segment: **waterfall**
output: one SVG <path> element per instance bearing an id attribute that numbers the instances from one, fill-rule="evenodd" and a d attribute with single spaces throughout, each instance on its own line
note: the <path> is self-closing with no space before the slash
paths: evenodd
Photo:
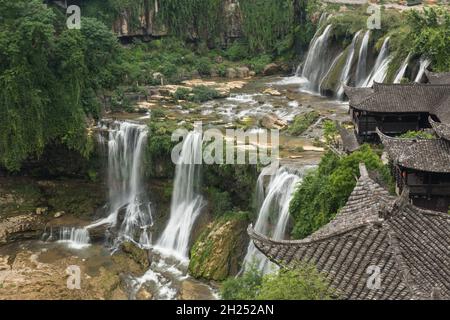
<path id="1" fill-rule="evenodd" d="M 349 80 L 349 76 L 353 61 L 355 51 L 356 43 L 361 32 L 362 31 L 358 31 L 355 35 L 349 47 L 345 64 L 340 76 L 339 88 L 337 91 L 337 98 L 341 101 L 344 95 L 344 85 L 346 85 L 347 84 Z"/>
<path id="2" fill-rule="evenodd" d="M 427 59 L 423 58 L 421 58 L 420 61 L 420 65 L 418 73 L 414 81 L 414 82 L 419 83 L 421 80 L 426 70 L 431 63 L 431 61 Z"/>
<path id="3" fill-rule="evenodd" d="M 175 256 L 182 259 L 187 259 L 189 250 L 189 242 L 192 228 L 205 203 L 202 196 L 199 194 L 201 173 L 202 141 L 202 134 L 192 130 L 185 138 L 182 145 L 179 162 L 176 166 L 173 195 L 172 196 L 170 219 L 163 233 L 158 242 L 158 247 L 164 250 L 168 250 Z"/>
<path id="4" fill-rule="evenodd" d="M 367 61 L 368 45 L 370 37 L 370 30 L 365 32 L 365 34 L 362 41 L 359 53 L 358 62 L 356 73 L 356 86 L 360 86 L 365 80 L 367 75 L 366 76 L 367 68 Z"/>
<path id="5" fill-rule="evenodd" d="M 66 243 L 68 243 L 69 247 L 72 248 L 77 249 L 81 249 L 86 247 L 89 246 L 90 240 L 89 236 L 89 232 L 84 228 L 74 228 L 62 227 L 59 232 L 59 242 Z"/>
<path id="6" fill-rule="evenodd" d="M 327 49 L 331 33 L 332 27 L 331 25 L 327 25 L 324 30 L 320 36 L 318 35 L 319 29 L 311 42 L 306 59 L 304 65 L 302 73 L 302 77 L 308 80 L 308 89 L 309 89 L 315 92 L 319 91 L 319 86 L 326 72 L 328 71 L 331 58 Z"/>
<path id="7" fill-rule="evenodd" d="M 383 82 L 387 74 L 388 68 L 391 61 L 391 57 L 389 55 L 389 37 L 386 37 L 384 41 L 381 49 L 378 55 L 374 66 L 371 72 L 365 81 L 362 85 L 362 87 L 372 87 L 374 82 Z"/>
<path id="8" fill-rule="evenodd" d="M 152 228 L 153 222 L 150 204 L 143 189 L 143 153 L 146 145 L 148 132 L 147 126 L 128 122 L 114 122 L 109 129 L 108 148 L 108 176 L 109 198 L 108 208 L 110 213 L 107 218 L 98 221 L 86 228 L 91 229 L 103 225 L 108 225 L 111 227 L 117 227 L 121 220 L 123 221 L 117 231 L 117 235 L 115 241 L 115 246 L 126 240 L 134 242 L 144 247 L 149 247 L 151 240 L 147 229 Z"/>
<path id="9" fill-rule="evenodd" d="M 393 82 L 395 84 L 396 84 L 400 83 L 402 79 L 403 79 L 407 68 L 411 57 L 411 53 L 410 52 L 403 62 Z"/>
<path id="10" fill-rule="evenodd" d="M 258 179 L 257 186 L 257 199 L 260 199 L 257 208 L 259 211 L 257 220 L 254 226 L 255 231 L 268 236 L 276 240 L 281 240 L 285 238 L 286 229 L 289 218 L 289 207 L 292 196 L 296 186 L 301 179 L 299 175 L 289 172 L 286 168 L 282 167 L 278 169 L 275 175 L 271 176 L 270 182 L 265 193 L 264 186 L 264 177 L 269 169 L 265 168 L 262 172 Z M 251 241 L 250 243 L 243 264 L 244 269 L 250 264 L 257 263 L 257 268 L 265 273 L 272 271 L 274 267 L 265 256 L 261 254 Z"/>

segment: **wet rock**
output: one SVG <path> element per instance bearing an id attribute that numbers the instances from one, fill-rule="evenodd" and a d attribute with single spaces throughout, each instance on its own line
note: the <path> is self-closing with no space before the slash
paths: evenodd
<path id="1" fill-rule="evenodd" d="M 287 126 L 287 122 L 279 118 L 278 117 L 277 115 L 273 114 L 266 114 L 260 121 L 260 126 L 265 128 L 268 129 L 276 129 L 280 130 L 286 127 Z"/>
<path id="2" fill-rule="evenodd" d="M 150 265 L 148 257 L 148 253 L 147 250 L 142 249 L 130 242 L 124 242 L 121 247 L 122 251 L 126 254 L 130 256 L 135 262 L 145 269 L 149 268 Z"/>
<path id="3" fill-rule="evenodd" d="M 263 75 L 268 76 L 273 75 L 280 72 L 281 71 L 281 67 L 277 64 L 273 63 L 269 63 L 271 64 L 266 65 L 263 70 Z"/>
<path id="4" fill-rule="evenodd" d="M 268 88 L 263 91 L 264 94 L 268 94 L 272 96 L 279 96 L 283 95 L 277 90 L 272 88 Z"/>
<path id="5" fill-rule="evenodd" d="M 191 280 L 186 280 L 181 283 L 180 298 L 182 300 L 212 300 L 213 298 L 211 292 L 211 290 L 204 284 Z"/>
<path id="6" fill-rule="evenodd" d="M 35 237 L 44 229 L 44 225 L 40 217 L 33 215 L 20 215 L 18 216 L 10 217 L 0 221 L 0 244 L 7 243 L 12 240 L 25 239 Z"/>
<path id="7" fill-rule="evenodd" d="M 65 214 L 64 211 L 58 211 L 60 212 L 56 212 L 54 215 L 54 218 L 59 218 L 63 216 Z"/>
<path id="8" fill-rule="evenodd" d="M 136 299 L 139 300 L 151 300 L 153 298 L 153 294 L 146 289 L 145 287 L 142 287 L 138 292 L 136 295 Z"/>
<path id="9" fill-rule="evenodd" d="M 48 209 L 47 207 L 39 207 L 38 209 L 37 207 L 35 213 L 38 215 L 43 215 L 47 213 Z"/>
<path id="10" fill-rule="evenodd" d="M 250 77 L 252 77 L 256 76 L 256 72 L 254 71 L 250 71 L 249 74 Z"/>

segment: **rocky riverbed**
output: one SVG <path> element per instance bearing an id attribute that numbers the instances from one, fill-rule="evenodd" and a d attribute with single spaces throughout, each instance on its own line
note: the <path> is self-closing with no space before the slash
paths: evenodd
<path id="1" fill-rule="evenodd" d="M 57 232 L 63 227 L 83 227 L 105 215 L 104 206 L 107 201 L 105 181 L 101 176 L 89 181 L 77 178 L 54 178 L 44 179 L 32 177 L 3 176 L 0 181 L 0 298 L 5 299 L 211 299 L 217 298 L 212 280 L 220 281 L 238 272 L 248 241 L 246 233 L 247 220 L 215 221 L 211 216 L 205 217 L 194 232 L 197 241 L 192 263 L 178 261 L 157 250 L 138 248 L 135 244 L 125 243 L 118 249 L 113 250 L 104 242 L 106 238 L 101 236 L 84 248 L 74 248 L 68 243 L 57 241 L 58 237 L 48 238 L 49 232 Z M 221 129 L 238 128 L 247 130 L 280 129 L 280 155 L 282 164 L 287 167 L 298 168 L 318 163 L 324 150 L 320 145 L 323 133 L 322 123 L 326 119 L 344 121 L 348 120 L 346 104 L 301 91 L 301 78 L 282 78 L 274 76 L 235 81 L 195 80 L 182 85 L 189 87 L 203 85 L 211 86 L 221 90 L 222 97 L 207 102 L 190 105 L 184 101 L 175 102 L 168 98 L 178 87 L 164 86 L 158 87 L 158 94 L 137 103 L 138 114 L 109 114 L 108 119 L 130 119 L 141 124 L 150 121 L 173 121 L 179 123 L 202 121 L 204 125 Z M 291 135 L 287 129 L 297 116 L 315 111 L 318 115 L 317 120 L 299 135 Z M 81 290 L 70 290 L 66 284 L 70 276 L 66 269 L 74 265 L 80 268 Z M 165 199 L 163 207 L 156 202 L 157 214 L 163 225 L 166 218 L 169 202 Z M 161 202 L 170 181 L 159 180 L 154 182 Z M 163 110 L 158 120 L 151 116 L 152 110 Z M 192 275 L 205 280 L 199 281 L 189 275 L 189 270 Z"/>

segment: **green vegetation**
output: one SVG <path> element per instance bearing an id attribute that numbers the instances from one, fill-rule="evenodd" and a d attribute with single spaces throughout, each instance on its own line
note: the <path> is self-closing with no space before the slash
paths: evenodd
<path id="1" fill-rule="evenodd" d="M 436 137 L 431 133 L 423 131 L 409 131 L 400 136 L 400 138 L 413 139 L 435 139 Z"/>
<path id="2" fill-rule="evenodd" d="M 151 121 L 149 124 L 149 133 L 147 147 L 145 153 L 146 172 L 150 177 L 169 178 L 173 176 L 174 172 L 174 165 L 171 159 L 171 154 L 172 150 L 177 143 L 171 140 L 171 135 L 176 127 L 176 123 L 168 122 L 161 122 Z"/>
<path id="3" fill-rule="evenodd" d="M 410 10 L 408 17 L 408 23 L 411 29 L 410 36 L 410 44 L 413 53 L 424 56 L 431 59 L 434 70 L 439 72 L 450 71 L 450 13 L 447 8 L 425 8 L 422 14 L 421 12 L 414 10 Z"/>
<path id="4" fill-rule="evenodd" d="M 57 15 L 37 0 L 27 1 L 23 0 L 15 1 L 0 0 L 0 9 L 2 16 L 0 23 L 0 164 L 10 170 L 19 170 L 23 161 L 29 157 L 41 155 L 46 145 L 50 143 L 61 144 L 86 156 L 90 154 L 92 143 L 85 129 L 87 117 L 98 117 L 99 111 L 96 95 L 103 89 L 113 86 L 115 78 L 114 58 L 118 48 L 115 36 L 102 24 L 94 19 L 82 19 L 82 30 L 68 30 L 61 25 L 62 21 L 57 19 Z"/>
<path id="5" fill-rule="evenodd" d="M 173 95 L 174 99 L 178 101 L 179 100 L 184 100 L 197 103 L 200 103 L 218 98 L 222 95 L 215 89 L 210 87 L 204 86 L 197 86 L 191 89 L 187 88 L 178 88 L 176 92 Z"/>
<path id="6" fill-rule="evenodd" d="M 208 186 L 205 192 L 218 202 L 210 202 L 212 209 L 211 211 L 218 215 L 225 213 L 231 207 L 246 211 L 252 211 L 253 203 L 252 194 L 253 196 L 258 173 L 257 172 L 256 166 L 248 165 L 229 165 L 225 164 L 219 165 L 212 165 L 204 166 L 203 177 L 203 185 Z M 228 201 L 232 198 L 232 203 Z"/>
<path id="7" fill-rule="evenodd" d="M 330 221 L 340 209 L 344 206 L 356 184 L 356 178 L 359 173 L 359 163 L 365 163 L 368 169 L 375 171 L 379 174 L 383 183 L 387 185 L 392 189 L 393 183 L 388 167 L 384 166 L 379 157 L 368 145 L 363 145 L 361 149 L 347 156 L 340 158 L 330 151 L 323 157 L 317 169 L 312 171 L 305 176 L 302 184 L 298 186 L 290 205 L 290 213 L 294 220 L 294 228 L 292 234 L 294 238 L 301 239 L 306 237 Z"/>
<path id="8" fill-rule="evenodd" d="M 336 298 L 336 294 L 329 284 L 324 275 L 311 265 L 305 264 L 292 270 L 288 269 L 282 269 L 276 273 L 263 276 L 254 266 L 247 271 L 241 277 L 229 279 L 223 283 L 221 290 L 222 298 L 226 300 L 328 300 Z"/>
<path id="9" fill-rule="evenodd" d="M 249 223 L 248 218 L 248 213 L 244 212 L 231 212 L 231 211 L 217 219 L 206 228 L 195 242 L 191 250 L 189 269 L 190 274 L 195 277 L 211 280 L 224 281 L 227 277 L 237 275 L 248 245 L 248 237 L 241 236 L 245 233 Z"/>
<path id="10" fill-rule="evenodd" d="M 319 119 L 320 115 L 318 112 L 314 111 L 308 113 L 296 116 L 293 122 L 288 128 L 288 132 L 292 135 L 300 135 L 303 133 L 313 124 Z"/>

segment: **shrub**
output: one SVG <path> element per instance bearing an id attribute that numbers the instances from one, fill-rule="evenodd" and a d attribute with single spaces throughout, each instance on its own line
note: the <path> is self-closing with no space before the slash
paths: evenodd
<path id="1" fill-rule="evenodd" d="M 331 300 L 335 295 L 324 275 L 318 272 L 314 265 L 304 265 L 295 269 L 291 270 L 282 269 L 276 274 L 264 276 L 262 282 L 260 289 L 256 298 L 258 300 Z"/>
<path id="2" fill-rule="evenodd" d="M 192 95 L 188 96 L 188 100 L 193 102 L 200 103 L 218 98 L 221 97 L 219 93 L 216 89 L 205 86 L 197 86 L 192 89 Z"/>
<path id="3" fill-rule="evenodd" d="M 320 116 L 316 111 L 312 111 L 312 112 L 305 114 L 296 116 L 293 123 L 288 127 L 288 132 L 292 135 L 300 135 L 310 127 Z"/>
<path id="4" fill-rule="evenodd" d="M 340 209 L 344 206 L 356 184 L 356 178 L 359 174 L 359 164 L 364 162 L 369 170 L 373 170 L 378 172 L 383 182 L 393 191 L 393 180 L 390 174 L 389 168 L 383 164 L 379 156 L 367 145 L 363 145 L 359 150 L 347 156 L 340 158 L 330 151 L 323 157 L 317 169 L 310 172 L 306 175 L 301 184 L 297 187 L 290 205 L 290 213 L 294 220 L 294 228 L 292 233 L 293 237 L 300 239 L 306 237 L 323 226 L 331 220 Z"/>
<path id="5" fill-rule="evenodd" d="M 240 277 L 228 279 L 223 284 L 221 290 L 221 295 L 223 299 L 228 300 L 329 300 L 337 297 L 336 293 L 330 286 L 324 274 L 318 272 L 315 266 L 307 264 L 303 264 L 292 270 L 288 269 L 280 269 L 277 273 L 264 275 L 254 266 L 253 266 Z"/>
<path id="6" fill-rule="evenodd" d="M 188 100 L 188 98 L 191 92 L 191 90 L 187 88 L 178 88 L 174 94 L 173 95 L 174 99 L 178 101 L 179 100 Z"/>
<path id="7" fill-rule="evenodd" d="M 261 272 L 255 266 L 251 266 L 242 276 L 230 278 L 222 283 L 221 292 L 221 297 L 225 300 L 255 300 L 261 285 L 263 276 Z"/>
<path id="8" fill-rule="evenodd" d="M 202 75 L 207 76 L 211 74 L 212 64 L 208 57 L 203 57 L 196 60 L 195 67 L 201 76 Z"/>
<path id="9" fill-rule="evenodd" d="M 428 132 L 422 131 L 408 131 L 400 136 L 400 138 L 413 139 L 432 139 L 436 138 L 433 134 Z"/>

